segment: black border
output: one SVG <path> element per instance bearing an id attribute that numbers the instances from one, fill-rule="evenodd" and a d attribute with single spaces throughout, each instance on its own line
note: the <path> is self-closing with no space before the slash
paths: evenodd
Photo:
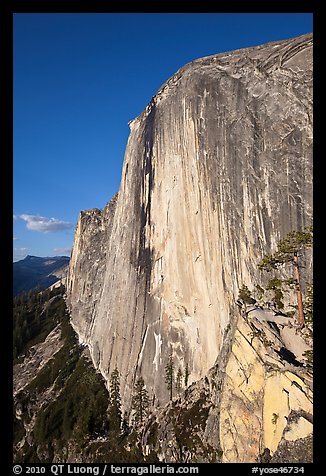
<path id="1" fill-rule="evenodd" d="M 0 468 L 4 462 L 8 463 L 8 474 L 12 474 L 12 363 L 12 264 L 13 260 L 12 243 L 13 197 L 13 172 L 12 168 L 13 148 L 13 14 L 18 13 L 314 13 L 314 113 L 319 112 L 323 76 L 315 72 L 321 70 L 321 60 L 322 50 L 320 32 L 322 27 L 321 20 L 321 8 L 317 9 L 316 2 L 294 2 L 290 5 L 278 0 L 271 2 L 257 2 L 241 1 L 217 5 L 218 10 L 212 10 L 212 3 L 208 3 L 208 9 L 194 10 L 185 10 L 163 4 L 166 9 L 156 11 L 151 8 L 128 9 L 112 8 L 111 2 L 104 0 L 97 0 L 86 2 L 69 0 L 65 1 L 26 1 L 0 2 L 0 46 L 2 67 L 0 75 L 1 97 L 1 144 L 5 145 L 0 176 L 1 182 L 0 186 L 3 222 L 0 235 L 2 240 L 2 286 L 1 301 L 3 305 L 1 341 L 2 384 L 2 413 L 3 417 Z M 323 306 L 319 298 L 321 294 L 323 283 L 319 277 L 321 273 L 321 260 L 314 260 L 315 272 L 314 270 L 315 293 L 318 297 L 314 299 L 315 312 L 314 365 L 314 408 L 315 412 L 314 435 L 314 463 L 296 466 L 304 466 L 306 473 L 312 474 L 323 458 L 323 439 L 322 412 L 324 405 L 321 396 L 321 389 L 324 385 L 324 379 L 319 374 L 322 364 L 322 347 Z M 315 257 L 321 245 L 323 221 L 323 196 L 320 191 L 323 181 L 322 170 L 317 170 L 322 162 L 323 152 L 318 152 L 318 139 L 322 136 L 322 132 L 318 133 L 322 123 L 318 121 L 314 128 L 314 207 L 318 220 L 314 220 L 315 241 L 314 252 Z M 242 474 L 251 474 L 252 466 L 265 467 L 275 467 L 283 465 L 267 465 L 243 463 L 231 463 L 216 467 L 218 473 L 235 469 L 240 470 Z M 199 474 L 205 473 L 205 464 L 193 465 L 199 467 Z M 7 474 L 6 469 L 2 474 Z M 323 255 L 318 253 L 318 257 Z"/>

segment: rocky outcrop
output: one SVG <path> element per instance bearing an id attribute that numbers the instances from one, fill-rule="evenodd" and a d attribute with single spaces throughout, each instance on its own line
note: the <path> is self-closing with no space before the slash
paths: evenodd
<path id="1" fill-rule="evenodd" d="M 303 410 L 311 417 L 312 413 L 312 376 L 304 369 L 303 360 L 299 361 L 300 356 L 294 354 L 287 349 L 282 339 L 279 327 L 272 321 L 260 321 L 254 318 L 248 320 L 240 319 L 237 326 L 231 351 L 226 368 L 222 395 L 220 401 L 220 434 L 221 448 L 223 452 L 223 462 L 253 462 L 264 448 L 268 448 L 273 454 L 277 449 L 291 413 Z M 293 430 L 292 441 L 312 434 L 312 425 L 307 426 L 303 420 Z M 303 340 L 302 334 L 298 333 L 297 340 Z"/>
<path id="2" fill-rule="evenodd" d="M 224 461 L 251 461 L 264 446 L 274 451 L 285 429 L 285 418 L 292 410 L 297 411 L 300 405 L 310 412 L 310 396 L 296 395 L 298 385 L 303 388 L 306 384 L 289 369 L 278 367 L 285 350 L 266 359 L 249 335 L 252 330 L 244 320 L 236 328 L 237 314 L 235 303 L 242 282 L 252 287 L 264 279 L 256 264 L 291 230 L 302 228 L 312 221 L 312 34 L 301 37 L 199 59 L 183 67 L 163 85 L 140 116 L 129 123 L 131 130 L 125 155 L 119 194 L 103 211 L 93 210 L 82 212 L 77 225 L 67 287 L 67 298 L 72 324 L 82 342 L 89 346 L 94 364 L 107 380 L 116 366 L 121 374 L 121 391 L 124 410 L 129 411 L 134 380 L 142 374 L 154 408 L 167 402 L 169 396 L 164 379 L 165 366 L 171 350 L 176 367 L 184 372 L 187 365 L 190 371 L 189 383 L 200 381 L 219 360 L 217 380 L 225 392 L 211 397 L 222 413 L 208 416 L 208 440 L 218 434 Z M 311 276 L 311 259 L 306 262 L 305 276 Z M 279 393 L 276 407 L 271 400 L 272 390 Z M 259 324 L 266 334 L 268 327 L 266 321 Z M 248 431 L 253 437 L 248 450 Z M 279 416 L 276 424 L 272 423 L 274 413 Z M 234 341 L 230 337 L 229 329 L 233 329 Z"/>
<path id="3" fill-rule="evenodd" d="M 57 325 L 47 336 L 44 342 L 32 346 L 29 350 L 28 355 L 24 356 L 24 359 L 22 363 L 17 363 L 13 368 L 13 393 L 14 397 L 26 387 L 35 376 L 37 372 L 41 372 L 44 367 L 62 347 L 63 343 L 61 339 L 61 332 L 60 325 Z"/>
<path id="4" fill-rule="evenodd" d="M 79 335 L 81 340 L 87 340 L 87 331 L 90 335 L 90 327 L 95 318 L 97 310 L 97 305 L 100 300 L 104 283 L 104 275 L 107 258 L 107 247 L 109 242 L 116 204 L 118 195 L 116 194 L 103 210 L 93 209 L 81 212 L 78 221 L 75 232 L 74 245 L 72 252 L 67 285 L 67 293 L 69 297 L 69 301 L 74 304 L 72 324 L 80 322 L 85 325 L 79 328 Z"/>
<path id="5" fill-rule="evenodd" d="M 305 360 L 300 353 L 296 354 L 288 350 L 281 336 L 285 328 L 293 329 L 291 322 L 284 324 L 275 324 L 269 311 L 260 310 L 260 315 L 265 314 L 264 319 L 259 319 L 250 313 L 241 315 L 234 326 L 228 329 L 222 353 L 208 375 L 177 395 L 165 408 L 153 412 L 143 428 L 141 441 L 145 455 L 154 450 L 161 460 L 167 462 L 261 462 L 261 456 L 267 451 L 274 462 L 312 462 L 312 376 L 305 364 Z M 296 330 L 296 340 L 306 346 L 305 338 L 301 330 Z M 300 455 L 300 449 L 305 448 L 305 453 Z"/>

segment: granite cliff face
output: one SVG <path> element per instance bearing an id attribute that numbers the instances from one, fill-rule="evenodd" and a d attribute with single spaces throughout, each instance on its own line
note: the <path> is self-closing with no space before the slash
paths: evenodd
<path id="1" fill-rule="evenodd" d="M 266 462 L 261 458 L 268 449 L 271 462 L 312 462 L 312 375 L 304 364 L 302 353 L 309 348 L 305 334 L 298 333 L 291 323 L 291 319 L 273 315 L 271 311 L 251 309 L 235 318 L 226 331 L 222 349 L 214 365 L 207 375 L 177 395 L 174 400 L 161 409 L 155 410 L 143 426 L 140 440 L 145 455 L 154 450 L 162 461 L 177 462 Z M 285 347 L 290 334 L 291 346 Z"/>
<path id="2" fill-rule="evenodd" d="M 251 368 L 255 368 L 255 358 L 246 353 L 235 302 L 242 282 L 252 287 L 264 279 L 256 264 L 289 232 L 311 224 L 312 216 L 312 34 L 292 39 L 198 59 L 183 67 L 163 85 L 140 116 L 130 122 L 130 134 L 126 151 L 119 194 L 102 211 L 94 209 L 81 213 L 77 226 L 67 285 L 67 298 L 72 324 L 82 342 L 89 346 L 94 364 L 107 380 L 116 366 L 121 374 L 121 395 L 124 409 L 129 411 L 133 385 L 138 375 L 143 377 L 154 406 L 165 404 L 169 397 L 164 378 L 168 355 L 171 350 L 176 368 L 190 369 L 189 383 L 201 380 L 223 355 L 225 372 L 220 385 L 236 388 L 238 384 L 232 372 L 232 348 L 239 343 L 241 356 Z M 263 387 L 268 384 L 281 387 L 288 376 L 276 369 L 276 378 L 266 375 L 263 364 L 253 391 L 261 398 L 245 395 L 260 412 L 265 408 Z M 225 414 L 228 404 L 226 391 L 222 413 L 210 418 L 211 434 L 229 418 L 230 432 L 242 412 Z M 226 460 L 243 461 L 244 456 L 224 443 L 222 432 L 219 437 Z M 264 444 L 262 421 L 258 417 L 252 431 L 260 433 L 252 451 L 256 456 Z M 230 327 L 234 341 L 224 351 Z M 276 440 L 281 440 L 284 423 L 284 416 Z M 308 259 L 306 276 L 311 274 L 311 263 Z M 275 451 L 278 444 L 271 442 L 269 448 Z"/>

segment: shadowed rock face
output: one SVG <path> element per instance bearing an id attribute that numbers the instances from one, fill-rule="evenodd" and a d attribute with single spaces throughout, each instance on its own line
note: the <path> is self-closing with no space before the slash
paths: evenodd
<path id="1" fill-rule="evenodd" d="M 199 59 L 183 67 L 162 86 L 141 115 L 129 123 L 131 130 L 125 155 L 119 195 L 103 210 L 82 211 L 77 225 L 67 288 L 72 323 L 81 340 L 89 345 L 94 364 L 107 380 L 115 366 L 120 370 L 122 399 L 125 409 L 129 408 L 133 384 L 137 376 L 142 375 L 153 401 L 163 403 L 169 398 L 163 375 L 168 353 L 172 349 L 176 369 L 190 367 L 190 383 L 204 376 L 214 364 L 223 345 L 226 327 L 235 317 L 234 303 L 242 282 L 251 287 L 263 279 L 256 264 L 289 231 L 312 223 L 312 34 L 301 37 Z M 307 263 L 307 274 L 312 266 Z"/>

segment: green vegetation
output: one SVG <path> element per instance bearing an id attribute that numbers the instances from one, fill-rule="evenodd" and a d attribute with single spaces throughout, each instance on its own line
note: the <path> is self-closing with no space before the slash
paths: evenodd
<path id="1" fill-rule="evenodd" d="M 306 291 L 305 298 L 303 305 L 303 306 L 306 322 L 312 325 L 313 323 L 313 283 L 308 283 L 306 287 Z"/>
<path id="2" fill-rule="evenodd" d="M 180 392 L 180 391 L 182 387 L 182 378 L 183 376 L 181 368 L 179 366 L 176 378 L 175 386 L 177 393 Z"/>
<path id="3" fill-rule="evenodd" d="M 67 312 L 62 319 L 60 310 L 59 315 L 61 319 L 61 328 L 64 345 L 26 387 L 16 397 L 15 407 L 21 410 L 22 420 L 14 419 L 14 439 L 16 443 L 25 435 L 24 425 L 30 422 L 33 415 L 35 419 L 34 427 L 31 436 L 32 443 L 30 447 L 26 442 L 21 451 L 17 452 L 15 459 L 17 462 L 36 463 L 41 461 L 40 454 L 45 454 L 41 462 L 51 461 L 55 452 L 66 447 L 72 442 L 78 448 L 82 449 L 88 441 L 98 435 L 106 435 L 109 425 L 107 411 L 109 400 L 107 391 L 102 376 L 97 373 L 79 345 L 75 333 L 69 323 Z M 49 314 L 56 320 L 57 316 L 49 306 Z M 63 303 L 55 309 L 61 309 L 65 304 L 62 297 L 57 296 Z M 42 397 L 50 391 L 51 398 Z"/>
<path id="4" fill-rule="evenodd" d="M 114 433 L 120 433 L 122 420 L 121 406 L 120 387 L 120 376 L 119 372 L 117 368 L 115 368 L 112 373 L 110 379 L 110 400 L 108 413 L 109 415 L 110 427 L 110 431 Z"/>
<path id="5" fill-rule="evenodd" d="M 273 300 L 276 306 L 279 310 L 283 310 L 284 306 L 283 300 L 284 296 L 282 289 L 282 285 L 283 281 L 280 278 L 274 277 L 270 279 L 266 287 L 266 290 L 272 290 L 273 292 Z"/>
<path id="6" fill-rule="evenodd" d="M 186 389 L 188 386 L 188 382 L 190 374 L 188 362 L 186 364 L 184 376 L 184 385 Z"/>
<path id="7" fill-rule="evenodd" d="M 202 462 L 203 458 L 207 461 L 212 462 L 218 462 L 222 455 L 222 451 L 216 450 L 207 443 L 204 443 L 202 438 L 209 412 L 209 406 L 207 403 L 208 394 L 202 391 L 198 400 L 191 406 L 187 408 L 182 407 L 176 402 L 172 405 L 167 415 L 174 432 L 178 448 L 178 462 Z"/>
<path id="8" fill-rule="evenodd" d="M 122 418 L 120 387 L 120 374 L 117 367 L 111 372 L 108 392 L 103 378 L 94 368 L 89 358 L 87 350 L 79 344 L 76 334 L 71 326 L 63 297 L 64 288 L 26 293 L 14 298 L 14 363 L 22 363 L 25 354 L 32 355 L 32 346 L 43 341 L 56 326 L 60 326 L 62 347 L 33 378 L 15 398 L 14 430 L 15 458 L 16 463 L 33 463 L 59 461 L 65 462 L 70 451 L 82 461 L 119 463 L 158 462 L 158 456 L 154 450 L 159 444 L 159 423 L 152 417 L 148 419 L 150 402 L 143 378 L 139 377 L 134 386 L 131 404 L 133 412 L 130 417 L 126 412 Z M 177 396 L 183 387 L 187 388 L 190 374 L 188 362 L 184 368 L 176 367 L 171 347 L 165 366 L 165 380 L 171 403 L 167 408 L 167 414 L 176 443 L 178 461 L 183 462 L 209 461 L 214 462 L 220 461 L 222 452 L 202 441 L 210 406 L 206 393 L 202 392 L 199 399 L 190 406 L 182 407 L 181 398 L 173 398 L 173 390 Z M 258 268 L 267 272 L 274 271 L 289 262 L 294 266 L 294 277 L 284 279 L 277 275 L 271 276 L 265 289 L 258 284 L 253 292 L 243 283 L 239 290 L 239 306 L 258 303 L 268 291 L 277 309 L 284 309 L 284 293 L 293 286 L 297 293 L 300 323 L 300 304 L 298 294 L 301 289 L 298 258 L 305 248 L 312 245 L 312 227 L 302 232 L 292 232 L 279 242 L 276 253 L 263 258 Z M 313 320 L 313 284 L 307 283 L 305 299 L 301 298 L 302 312 L 310 332 Z M 254 328 L 250 334 L 252 341 L 257 338 L 267 346 L 271 345 L 263 331 Z M 152 448 L 146 456 L 142 452 L 141 440 L 144 435 L 140 431 L 147 433 L 147 441 Z M 312 367 L 312 350 L 305 353 L 307 367 Z M 275 426 L 279 416 L 273 413 L 272 422 Z"/>
<path id="9" fill-rule="evenodd" d="M 145 387 L 144 381 L 141 376 L 137 381 L 135 387 L 135 393 L 132 400 L 132 408 L 134 411 L 134 419 L 135 423 L 142 423 L 147 415 L 149 407 L 149 400 L 148 393 Z"/>
<path id="10" fill-rule="evenodd" d="M 256 284 L 255 287 L 256 290 L 255 293 L 257 297 L 257 300 L 260 301 L 263 297 L 265 293 L 265 289 L 261 286 L 258 284 Z"/>
<path id="11" fill-rule="evenodd" d="M 298 321 L 301 327 L 304 327 L 305 321 L 300 276 L 300 270 L 299 259 L 307 248 L 312 246 L 313 238 L 313 230 L 312 226 L 303 228 L 305 230 L 292 231 L 286 235 L 284 239 L 280 240 L 277 246 L 277 250 L 273 254 L 264 256 L 260 263 L 258 265 L 258 269 L 270 272 L 284 266 L 285 264 L 290 263 L 293 265 L 294 273 L 294 279 L 289 282 L 294 282 L 296 291 L 298 311 Z M 274 286 L 274 290 L 278 289 L 277 299 L 280 304 L 282 299 L 280 288 Z"/>
<path id="12" fill-rule="evenodd" d="M 313 350 L 307 350 L 303 353 L 304 359 L 305 357 L 305 362 L 308 369 L 313 370 Z"/>
<path id="13" fill-rule="evenodd" d="M 313 236 L 313 226 L 308 226 L 302 231 L 292 231 L 287 234 L 285 238 L 279 241 L 276 252 L 271 255 L 266 255 L 261 261 L 258 266 L 259 269 L 270 271 L 276 269 L 286 263 L 293 263 L 295 260 L 295 256 L 300 254 L 308 247 L 312 246 Z"/>
<path id="14" fill-rule="evenodd" d="M 263 463 L 269 463 L 271 459 L 272 456 L 271 455 L 269 448 L 265 448 L 263 452 L 259 455 L 258 460 L 258 462 Z"/>
<path id="15" fill-rule="evenodd" d="M 154 463 L 159 461 L 153 447 L 147 455 L 143 455 L 139 437 L 139 429 L 137 425 L 144 422 L 149 412 L 149 397 L 141 376 L 136 383 L 132 403 L 134 414 L 133 427 L 129 426 L 128 415 L 121 416 L 120 373 L 116 367 L 110 377 L 110 392 L 107 391 L 104 380 L 100 374 L 96 372 L 88 356 L 88 351 L 78 344 L 78 339 L 70 324 L 62 294 L 63 289 L 42 293 L 29 293 L 29 296 L 21 296 L 16 300 L 17 324 L 23 315 L 23 310 L 30 313 L 29 320 L 30 325 L 36 320 L 32 315 L 33 309 L 40 310 L 39 335 L 35 324 L 35 334 L 25 334 L 20 344 L 20 361 L 24 360 L 22 352 L 28 353 L 33 344 L 44 341 L 50 331 L 58 324 L 60 325 L 62 347 L 42 369 L 38 371 L 26 387 L 15 396 L 14 409 L 14 460 L 18 463 L 41 463 L 52 462 L 55 458 L 62 462 L 66 461 L 68 456 L 72 454 L 81 461 L 94 462 L 140 462 Z M 171 353 L 168 364 L 170 383 L 174 383 L 174 365 Z M 150 430 L 153 439 L 157 430 L 154 423 Z M 182 373 L 178 371 L 180 386 L 183 378 Z"/>
<path id="16" fill-rule="evenodd" d="M 156 422 L 152 417 L 148 423 L 146 430 L 148 434 L 148 443 L 154 446 L 157 444 L 158 434 L 158 428 L 159 426 L 157 422 Z"/>
<path id="17" fill-rule="evenodd" d="M 173 392 L 174 372 L 174 364 L 172 354 L 172 349 L 170 349 L 168 360 L 165 367 L 165 373 L 166 373 L 165 377 L 165 381 L 167 385 L 167 389 L 169 390 L 170 396 L 170 400 L 172 401 L 173 396 Z"/>
<path id="18" fill-rule="evenodd" d="M 242 284 L 241 288 L 239 290 L 239 294 L 238 299 L 240 300 L 245 304 L 253 304 L 257 301 L 252 297 L 252 293 L 245 284 Z"/>
<path id="19" fill-rule="evenodd" d="M 267 337 L 264 331 L 261 329 L 253 328 L 255 329 L 251 332 L 249 334 L 251 338 L 251 345 L 253 341 L 256 338 L 260 339 L 261 342 L 267 347 L 272 346 L 273 344 L 273 342 L 267 339 Z"/>
<path id="20" fill-rule="evenodd" d="M 66 444 L 72 439 L 78 445 L 82 447 L 92 436 L 100 434 L 105 434 L 108 426 L 107 412 L 108 400 L 108 396 L 101 377 L 95 373 L 90 363 L 82 355 L 77 362 L 73 371 L 70 376 L 66 380 L 60 394 L 47 406 L 38 412 L 34 430 L 34 436 L 36 444 L 42 445 L 45 443 L 51 443 L 55 439 L 62 445 Z"/>
<path id="21" fill-rule="evenodd" d="M 61 296 L 64 290 L 64 285 L 52 290 L 47 289 L 41 292 L 33 292 L 23 293 L 14 298 L 13 303 L 13 352 L 14 364 L 18 357 L 25 353 L 31 346 L 43 341 L 50 331 L 64 318 L 65 312 L 65 303 Z"/>
<path id="22" fill-rule="evenodd" d="M 125 412 L 122 419 L 121 429 L 122 435 L 127 435 L 129 434 L 131 429 L 129 425 L 128 416 L 126 412 Z"/>
<path id="23" fill-rule="evenodd" d="M 165 366 L 165 380 L 169 394 L 170 401 L 174 400 L 173 399 L 173 387 L 176 391 L 176 394 L 180 392 L 183 386 L 186 388 L 188 387 L 190 373 L 188 361 L 183 372 L 181 367 L 179 367 L 175 377 L 175 365 L 172 354 L 172 347 L 170 350 L 167 362 Z"/>
<path id="24" fill-rule="evenodd" d="M 268 307 L 273 306 L 275 310 L 284 312 L 285 305 L 284 304 L 285 293 L 294 292 L 290 290 L 295 290 L 296 296 L 296 304 L 288 304 L 285 314 L 292 318 L 297 311 L 298 315 L 298 321 L 301 327 L 304 327 L 305 322 L 312 324 L 313 306 L 313 287 L 312 283 L 306 284 L 306 293 L 305 300 L 303 300 L 302 293 L 299 258 L 302 259 L 307 248 L 311 247 L 313 242 L 313 227 L 305 227 L 303 231 L 292 231 L 283 239 L 278 242 L 277 249 L 273 254 L 264 256 L 262 260 L 259 262 L 258 267 L 261 271 L 274 272 L 290 264 L 294 271 L 294 275 L 287 278 L 276 275 L 272 276 L 268 281 L 265 290 L 260 284 L 256 284 L 254 291 L 251 291 L 246 284 L 242 284 L 240 288 L 237 303 L 241 308 L 243 306 L 245 313 L 247 304 L 267 305 Z M 267 292 L 272 296 L 265 301 Z M 294 310 L 289 310 L 290 306 Z"/>

